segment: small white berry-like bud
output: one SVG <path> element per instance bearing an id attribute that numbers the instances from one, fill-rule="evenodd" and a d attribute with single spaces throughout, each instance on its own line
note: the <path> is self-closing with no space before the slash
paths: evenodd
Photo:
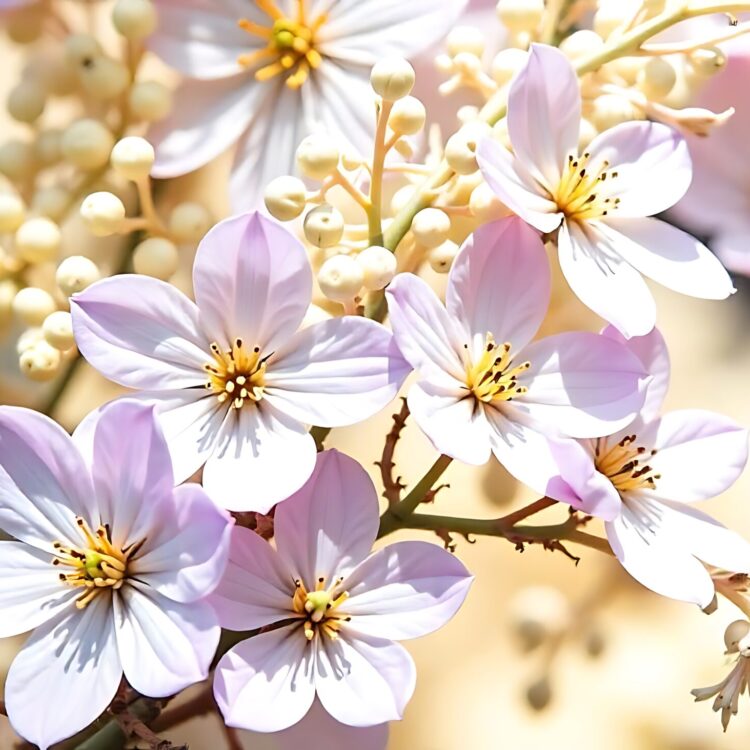
<path id="1" fill-rule="evenodd" d="M 265 205 L 271 215 L 280 221 L 290 221 L 298 217 L 304 209 L 306 204 L 306 189 L 304 184 L 300 179 L 290 176 L 280 176 L 271 181 L 266 188 L 264 196 Z"/>
<path id="2" fill-rule="evenodd" d="M 34 327 L 30 327 L 23 331 L 18 338 L 16 344 L 16 351 L 18 355 L 31 348 L 41 341 L 45 340 L 42 328 L 39 325 Z"/>
<path id="3" fill-rule="evenodd" d="M 651 57 L 639 71 L 636 79 L 638 87 L 650 100 L 662 100 L 668 95 L 676 83 L 677 75 L 674 66 L 667 60 L 661 57 Z"/>
<path id="4" fill-rule="evenodd" d="M 535 30 L 540 23 L 544 14 L 544 0 L 499 0 L 496 7 L 497 14 L 501 22 L 510 30 L 516 32 L 530 32 Z"/>
<path id="5" fill-rule="evenodd" d="M 602 94 L 595 99 L 589 114 L 589 118 L 594 126 L 599 132 L 603 132 L 619 124 L 635 119 L 637 114 L 632 104 L 628 100 L 621 96 L 616 94 Z"/>
<path id="6" fill-rule="evenodd" d="M 43 114 L 46 102 L 46 91 L 39 81 L 30 78 L 21 81 L 9 93 L 6 104 L 8 112 L 12 118 L 20 122 L 32 124 Z"/>
<path id="7" fill-rule="evenodd" d="M 607 39 L 618 27 L 623 26 L 632 18 L 633 9 L 630 4 L 621 0 L 599 0 L 593 22 L 593 30 L 603 39 Z"/>
<path id="8" fill-rule="evenodd" d="M 17 230 L 15 236 L 15 245 L 17 253 L 21 258 L 30 263 L 39 263 L 54 260 L 57 256 L 61 243 L 61 230 L 55 222 L 45 217 L 36 217 L 26 220 Z"/>
<path id="9" fill-rule="evenodd" d="M 101 45 L 94 36 L 87 34 L 72 34 L 66 38 L 64 45 L 64 52 L 67 62 L 74 67 L 83 66 L 90 63 L 96 58 L 102 56 L 103 52 Z"/>
<path id="10" fill-rule="evenodd" d="M 118 141 L 112 149 L 111 162 L 113 169 L 124 178 L 135 181 L 148 177 L 155 160 L 154 148 L 148 141 L 141 137 L 129 136 Z"/>
<path id="11" fill-rule="evenodd" d="M 552 698 L 552 691 L 550 683 L 546 676 L 529 685 L 526 691 L 526 698 L 528 703 L 531 708 L 537 711 L 544 710 L 549 704 Z"/>
<path id="12" fill-rule="evenodd" d="M 723 70 L 726 65 L 726 56 L 722 50 L 717 47 L 710 47 L 697 49 L 691 52 L 688 57 L 691 69 L 699 76 L 711 76 Z"/>
<path id="13" fill-rule="evenodd" d="M 469 202 L 470 213 L 484 223 L 505 217 L 512 213 L 500 200 L 486 183 L 482 182 L 472 190 Z"/>
<path id="14" fill-rule="evenodd" d="M 100 273 L 96 264 L 88 258 L 81 256 L 71 256 L 62 261 L 57 269 L 55 278 L 58 287 L 65 296 L 69 297 L 76 293 L 81 292 L 100 278 Z"/>
<path id="15" fill-rule="evenodd" d="M 130 79 L 130 75 L 126 66 L 119 61 L 103 56 L 95 57 L 91 62 L 80 67 L 79 72 L 79 79 L 84 90 L 92 97 L 101 101 L 110 101 L 118 97 L 127 89 Z"/>
<path id="16" fill-rule="evenodd" d="M 329 299 L 342 303 L 351 302 L 358 294 L 362 288 L 364 281 L 364 274 L 362 268 L 355 259 L 347 255 L 338 255 L 325 260 L 318 273 L 317 280 L 322 293 Z"/>
<path id="17" fill-rule="evenodd" d="M 103 167 L 108 163 L 114 142 L 113 134 L 100 122 L 93 119 L 83 119 L 72 124 L 64 131 L 61 141 L 61 148 L 62 154 L 66 161 L 83 170 L 93 170 Z"/>
<path id="18" fill-rule="evenodd" d="M 66 311 L 55 311 L 45 318 L 42 324 L 42 330 L 44 335 L 44 339 L 52 346 L 61 351 L 66 351 L 72 348 L 75 344 L 75 340 L 73 332 L 72 317 L 70 313 Z"/>
<path id="19" fill-rule="evenodd" d="M 169 231 L 178 242 L 191 243 L 198 243 L 213 225 L 213 219 L 211 213 L 203 205 L 193 202 L 183 202 L 174 207 L 169 218 Z"/>
<path id="20" fill-rule="evenodd" d="M 61 359 L 61 352 L 52 346 L 45 340 L 42 340 L 27 349 L 19 356 L 19 366 L 22 373 L 32 381 L 43 382 L 53 379 L 59 370 Z"/>
<path id="21" fill-rule="evenodd" d="M 372 89 L 386 101 L 395 101 L 409 95 L 414 87 L 415 79 L 415 70 L 407 60 L 397 57 L 389 57 L 377 62 L 372 69 L 370 79 Z"/>
<path id="22" fill-rule="evenodd" d="M 21 198 L 11 193 L 0 193 L 0 232 L 4 233 L 9 232 L 15 232 L 23 222 L 25 217 L 25 206 Z"/>
<path id="23" fill-rule="evenodd" d="M 474 173 L 478 168 L 476 157 L 476 149 L 481 138 L 490 134 L 491 130 L 490 126 L 485 123 L 476 122 L 466 124 L 449 138 L 445 147 L 445 158 L 451 168 L 459 174 L 466 175 Z"/>
<path id="24" fill-rule="evenodd" d="M 448 35 L 446 41 L 447 48 L 449 56 L 454 56 L 460 53 L 468 53 L 480 58 L 483 54 L 485 50 L 485 39 L 483 34 L 478 28 L 470 26 L 458 26 L 451 30 Z"/>
<path id="25" fill-rule="evenodd" d="M 103 191 L 88 195 L 81 203 L 80 214 L 88 229 L 96 236 L 102 237 L 109 236 L 118 232 L 122 225 L 126 214 L 125 207 L 121 200 L 112 193 Z"/>
<path id="26" fill-rule="evenodd" d="M 136 247 L 133 256 L 133 266 L 136 273 L 151 276 L 165 281 L 172 277 L 178 268 L 179 260 L 179 253 L 175 244 L 165 238 L 153 237 L 145 240 Z"/>
<path id="27" fill-rule="evenodd" d="M 574 61 L 585 56 L 591 55 L 600 50 L 604 45 L 603 39 L 594 31 L 587 29 L 583 29 L 573 33 L 561 41 L 559 48 L 569 59 Z"/>
<path id="28" fill-rule="evenodd" d="M 345 225 L 344 217 L 339 210 L 328 204 L 323 204 L 310 210 L 305 217 L 303 227 L 306 238 L 312 245 L 322 248 L 331 247 L 337 244 L 341 239 Z"/>
<path id="29" fill-rule="evenodd" d="M 33 150 L 33 146 L 29 143 L 21 140 L 14 139 L 5 142 L 0 147 L 0 173 L 6 176 L 12 181 L 17 181 L 25 178 L 34 167 L 35 161 Z"/>
<path id="30" fill-rule="evenodd" d="M 739 644 L 744 639 L 750 634 L 750 622 L 743 620 L 736 620 L 727 627 L 724 634 L 724 640 L 727 654 L 737 653 L 740 649 Z"/>
<path id="31" fill-rule="evenodd" d="M 411 96 L 407 96 L 395 102 L 392 109 L 388 122 L 393 132 L 399 135 L 413 135 L 419 132 L 424 126 L 426 118 L 426 111 L 424 106 L 420 100 Z"/>
<path id="32" fill-rule="evenodd" d="M 50 129 L 39 132 L 33 146 L 35 158 L 42 166 L 50 166 L 56 164 L 61 158 L 61 142 L 62 132 L 58 129 Z"/>
<path id="33" fill-rule="evenodd" d="M 493 59 L 491 66 L 491 73 L 492 77 L 498 85 L 502 86 L 508 83 L 519 70 L 525 65 L 528 55 L 527 51 L 516 48 L 507 48 L 497 53 Z"/>
<path id="34" fill-rule="evenodd" d="M 112 12 L 112 20 L 117 31 L 125 38 L 131 40 L 140 40 L 150 35 L 156 28 L 158 19 L 156 10 L 152 0 L 117 0 Z"/>
<path id="35" fill-rule="evenodd" d="M 425 208 L 420 211 L 414 216 L 411 227 L 412 232 L 416 241 L 422 246 L 426 248 L 435 248 L 442 244 L 448 237 L 451 227 L 450 217 L 443 211 L 437 208 Z"/>
<path id="36" fill-rule="evenodd" d="M 36 214 L 47 218 L 57 223 L 61 222 L 64 218 L 69 209 L 74 202 L 75 198 L 68 190 L 60 186 L 52 186 L 37 189 L 32 199 L 31 207 Z"/>
<path id="37" fill-rule="evenodd" d="M 338 166 L 340 154 L 338 145 L 334 139 L 324 134 L 312 134 L 304 139 L 297 148 L 296 155 L 297 164 L 304 175 L 311 178 L 321 180 L 331 174 Z"/>
<path id="38" fill-rule="evenodd" d="M 14 313 L 20 321 L 31 326 L 37 326 L 41 325 L 45 318 L 56 310 L 56 305 L 52 296 L 46 291 L 37 287 L 26 287 L 18 291 L 13 301 L 12 307 Z"/>
<path id="39" fill-rule="evenodd" d="M 152 122 L 162 119 L 168 115 L 172 107 L 172 93 L 170 89 L 160 82 L 152 81 L 143 81 L 134 83 L 129 94 L 129 107 L 131 112 L 136 118 L 148 122 Z"/>
<path id="40" fill-rule="evenodd" d="M 25 8 L 20 8 L 3 19 L 4 24 L 9 37 L 12 41 L 18 44 L 29 44 L 34 42 L 41 36 L 44 20 L 45 12 L 41 3 L 31 5 Z"/>
<path id="41" fill-rule="evenodd" d="M 356 257 L 356 261 L 361 267 L 363 274 L 363 287 L 369 291 L 381 290 L 389 284 L 396 274 L 397 270 L 397 260 L 394 254 L 386 248 L 379 246 L 370 246 L 359 253 Z"/>
<path id="42" fill-rule="evenodd" d="M 428 254 L 428 261 L 431 268 L 438 273 L 448 273 L 459 250 L 458 244 L 446 239 L 440 246 L 431 249 Z"/>

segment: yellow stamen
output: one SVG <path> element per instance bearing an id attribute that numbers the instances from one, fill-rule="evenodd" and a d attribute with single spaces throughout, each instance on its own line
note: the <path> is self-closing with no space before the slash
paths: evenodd
<path id="1" fill-rule="evenodd" d="M 300 579 L 295 580 L 295 590 L 292 600 L 292 610 L 303 618 L 303 631 L 307 640 L 311 641 L 318 632 L 334 641 L 338 636 L 338 632 L 344 623 L 350 621 L 350 617 L 337 610 L 349 597 L 348 592 L 344 591 L 337 594 L 337 590 L 343 582 L 343 578 L 335 579 L 330 586 L 326 588 L 326 580 L 323 576 L 316 579 L 315 590 L 309 591 Z"/>
<path id="2" fill-rule="evenodd" d="M 486 336 L 486 343 L 481 355 L 476 363 L 467 363 L 466 376 L 466 385 L 478 400 L 487 403 L 494 401 L 511 401 L 516 397 L 524 394 L 528 391 L 527 387 L 518 385 L 517 380 L 519 376 L 531 367 L 531 363 L 527 361 L 514 366 L 512 362 L 511 343 L 496 344 L 492 335 L 489 332 Z"/>
<path id="3" fill-rule="evenodd" d="M 619 492 L 647 489 L 653 490 L 656 486 L 656 482 L 661 476 L 652 469 L 645 461 L 657 453 L 655 449 L 649 451 L 645 447 L 634 445 L 637 438 L 635 434 L 626 436 L 610 447 L 606 438 L 600 438 L 595 441 L 595 464 L 598 471 L 608 477 L 612 483 Z"/>
<path id="4" fill-rule="evenodd" d="M 591 155 L 587 152 L 577 158 L 570 154 L 559 184 L 552 198 L 569 220 L 579 221 L 602 218 L 618 207 L 621 199 L 608 197 L 603 184 L 617 178 L 618 172 L 609 170 L 609 162 L 605 161 L 593 168 L 589 162 Z"/>
<path id="5" fill-rule="evenodd" d="M 223 351 L 215 341 L 210 347 L 214 361 L 206 364 L 204 368 L 209 377 L 205 387 L 217 395 L 218 401 L 223 404 L 231 400 L 231 407 L 237 410 L 241 409 L 247 402 L 254 403 L 260 401 L 263 395 L 264 379 L 268 357 L 261 357 L 260 348 L 256 346 L 251 350 L 246 347 L 241 339 L 235 339 L 231 350 Z"/>

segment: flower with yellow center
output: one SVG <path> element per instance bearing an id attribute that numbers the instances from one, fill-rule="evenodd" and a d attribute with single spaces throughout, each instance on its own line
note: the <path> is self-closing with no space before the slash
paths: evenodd
<path id="1" fill-rule="evenodd" d="M 637 438 L 636 434 L 629 434 L 610 445 L 607 438 L 596 439 L 595 456 L 595 464 L 596 470 L 607 477 L 619 492 L 624 492 L 642 489 L 656 489 L 656 482 L 660 477 L 647 462 L 649 458 L 656 455 L 656 449 L 647 450 L 644 446 L 635 445 Z"/>
<path id="2" fill-rule="evenodd" d="M 344 577 L 336 578 L 328 588 L 326 588 L 326 578 L 321 576 L 317 580 L 314 590 L 308 591 L 301 579 L 295 580 L 295 591 L 292 601 L 292 608 L 294 612 L 305 618 L 303 627 L 305 636 L 308 641 L 312 641 L 316 633 L 334 640 L 338 638 L 339 631 L 343 623 L 351 621 L 351 617 L 341 613 L 339 607 L 350 597 L 347 591 L 336 592 L 344 581 Z"/>

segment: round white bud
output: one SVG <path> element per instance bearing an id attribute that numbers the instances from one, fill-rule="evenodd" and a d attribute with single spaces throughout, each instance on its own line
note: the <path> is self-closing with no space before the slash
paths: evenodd
<path id="1" fill-rule="evenodd" d="M 213 219 L 207 208 L 200 204 L 193 202 L 183 202 L 174 207 L 169 218 L 169 231 L 178 242 L 189 243 L 198 243 L 213 225 Z"/>
<path id="2" fill-rule="evenodd" d="M 364 282 L 364 273 L 359 263 L 349 255 L 337 255 L 326 260 L 322 265 L 318 273 L 317 280 L 322 293 L 329 299 L 343 303 L 352 301 L 360 291 Z"/>
<path id="3" fill-rule="evenodd" d="M 118 141 L 113 148 L 111 154 L 111 164 L 115 171 L 124 178 L 134 181 L 138 181 L 148 177 L 155 160 L 154 148 L 148 141 L 141 137 L 129 136 Z"/>
<path id="4" fill-rule="evenodd" d="M 64 131 L 61 141 L 61 151 L 66 161 L 83 170 L 93 170 L 103 167 L 108 163 L 114 142 L 113 134 L 100 122 L 93 119 L 83 119 L 72 124 Z"/>
<path id="5" fill-rule="evenodd" d="M 88 195 L 83 201 L 80 208 L 80 215 L 89 230 L 96 236 L 102 237 L 109 236 L 118 232 L 122 225 L 126 214 L 125 207 L 121 200 L 113 193 L 102 191 Z"/>
<path id="6" fill-rule="evenodd" d="M 573 33 L 561 41 L 559 48 L 569 59 L 574 61 L 585 56 L 591 55 L 600 50 L 604 45 L 603 39 L 594 31 L 587 29 L 583 29 Z"/>
<path id="7" fill-rule="evenodd" d="M 15 245 L 18 255 L 24 260 L 30 263 L 38 263 L 53 260 L 57 257 L 61 243 L 61 234 L 59 226 L 53 221 L 45 217 L 36 217 L 26 220 L 17 230 L 15 236 Z"/>
<path id="8" fill-rule="evenodd" d="M 428 261 L 431 268 L 438 273 L 448 273 L 459 250 L 458 244 L 448 240 L 437 247 L 431 249 L 428 254 Z"/>
<path id="9" fill-rule="evenodd" d="M 132 114 L 137 118 L 144 121 L 151 122 L 162 119 L 168 115 L 172 107 L 172 92 L 168 87 L 161 83 L 154 81 L 143 81 L 134 83 L 129 94 L 129 107 Z"/>
<path id="10" fill-rule="evenodd" d="M 632 17 L 633 10 L 630 4 L 621 0 L 599 0 L 593 21 L 593 30 L 603 39 L 608 39 L 611 34 L 619 27 L 625 25 Z"/>
<path id="11" fill-rule="evenodd" d="M 50 166 L 55 164 L 60 161 L 61 155 L 61 142 L 62 132 L 57 129 L 49 129 L 39 132 L 33 146 L 35 158 L 42 166 Z"/>
<path id="12" fill-rule="evenodd" d="M 88 64 L 103 54 L 102 47 L 96 38 L 88 34 L 74 34 L 67 37 L 64 44 L 64 52 L 67 62 L 72 66 L 76 67 Z"/>
<path id="13" fill-rule="evenodd" d="M 407 60 L 397 57 L 389 57 L 377 62 L 372 69 L 370 79 L 372 89 L 386 101 L 394 101 L 409 95 L 414 87 L 415 79 L 415 70 Z"/>
<path id="14" fill-rule="evenodd" d="M 479 140 L 491 133 L 491 127 L 485 123 L 467 123 L 449 138 L 445 147 L 445 158 L 451 168 L 460 175 L 468 175 L 477 171 L 476 150 Z"/>
<path id="15" fill-rule="evenodd" d="M 632 104 L 625 98 L 617 94 L 603 94 L 594 99 L 589 118 L 594 126 L 599 132 L 603 132 L 619 124 L 635 119 L 637 114 Z"/>
<path id="16" fill-rule="evenodd" d="M 724 640 L 727 654 L 737 653 L 740 649 L 739 644 L 750 632 L 750 622 L 743 620 L 736 620 L 727 627 L 724 634 Z"/>
<path id="17" fill-rule="evenodd" d="M 46 91 L 39 81 L 32 79 L 26 79 L 20 81 L 10 92 L 6 101 L 7 110 L 11 117 L 17 121 L 30 124 L 35 122 L 43 113 L 46 102 Z"/>
<path id="18" fill-rule="evenodd" d="M 507 28 L 516 32 L 525 31 L 530 32 L 536 29 L 544 16 L 544 0 L 499 0 L 496 8 L 498 17 Z"/>
<path id="19" fill-rule="evenodd" d="M 38 326 L 28 328 L 21 333 L 16 342 L 16 351 L 18 355 L 31 348 L 40 342 L 45 340 L 42 328 Z"/>
<path id="20" fill-rule="evenodd" d="M 81 256 L 71 256 L 62 261 L 57 269 L 55 278 L 58 287 L 65 296 L 69 297 L 76 293 L 81 292 L 100 278 L 100 273 L 96 264 L 88 258 Z"/>
<path id="21" fill-rule="evenodd" d="M 469 207 L 472 214 L 483 223 L 495 220 L 510 215 L 510 210 L 500 200 L 486 182 L 482 182 L 472 190 L 469 202 Z"/>
<path id="22" fill-rule="evenodd" d="M 5 142 L 0 147 L 0 173 L 6 176 L 12 181 L 16 181 L 25 178 L 34 167 L 35 161 L 33 150 L 33 146 L 29 143 L 24 141 L 14 139 Z"/>
<path id="23" fill-rule="evenodd" d="M 62 221 L 71 206 L 74 202 L 75 196 L 66 189 L 60 186 L 50 186 L 43 188 L 39 188 L 35 193 L 32 199 L 31 207 L 35 213 L 58 223 Z"/>
<path id="24" fill-rule="evenodd" d="M 30 6 L 26 8 L 22 8 L 8 15 L 3 20 L 7 32 L 10 39 L 17 44 L 29 44 L 34 42 L 41 36 L 44 20 L 43 4 L 39 3 Z"/>
<path id="25" fill-rule="evenodd" d="M 529 54 L 524 50 L 516 48 L 507 48 L 497 53 L 493 59 L 491 66 L 491 74 L 496 83 L 501 86 L 507 84 L 513 77 L 525 64 Z"/>
<path id="26" fill-rule="evenodd" d="M 72 317 L 70 313 L 66 311 L 55 311 L 45 318 L 42 324 L 42 329 L 45 340 L 53 347 L 61 351 L 66 351 L 72 348 L 75 344 L 75 340 L 73 332 Z"/>
<path id="27" fill-rule="evenodd" d="M 55 55 L 44 68 L 43 75 L 44 84 L 49 94 L 62 97 L 74 94 L 78 88 L 79 84 L 79 80 L 76 67 L 69 62 L 64 54 L 56 51 Z"/>
<path id="28" fill-rule="evenodd" d="M 306 189 L 304 184 L 300 179 L 290 176 L 280 176 L 271 181 L 266 188 L 264 196 L 264 203 L 270 214 L 279 221 L 290 221 L 298 217 L 304 209 L 306 204 Z"/>
<path id="29" fill-rule="evenodd" d="M 61 361 L 60 351 L 49 344 L 46 340 L 42 340 L 25 350 L 19 357 L 19 367 L 23 374 L 31 380 L 39 382 L 45 382 L 55 377 L 59 369 Z"/>
<path id="30" fill-rule="evenodd" d="M 21 322 L 31 326 L 41 325 L 45 318 L 56 310 L 56 305 L 52 296 L 46 290 L 36 287 L 25 287 L 17 292 L 12 305 L 13 312 Z"/>
<path id="31" fill-rule="evenodd" d="M 179 262 L 179 253 L 175 244 L 165 238 L 153 237 L 141 242 L 136 248 L 133 255 L 133 266 L 136 273 L 146 275 L 166 281 L 174 275 L 178 268 Z"/>
<path id="32" fill-rule="evenodd" d="M 296 151 L 296 160 L 301 172 L 306 176 L 315 179 L 321 180 L 330 175 L 338 166 L 340 154 L 338 145 L 334 139 L 324 134 L 313 134 L 303 139 Z"/>
<path id="33" fill-rule="evenodd" d="M 154 4 L 151 0 L 117 0 L 112 12 L 112 20 L 117 31 L 125 38 L 131 40 L 140 40 L 150 35 L 156 28 L 158 20 L 157 14 Z"/>
<path id="34" fill-rule="evenodd" d="M 650 100 L 663 100 L 673 88 L 677 79 L 677 75 L 674 66 L 668 61 L 661 57 L 651 57 L 639 71 L 636 79 L 638 87 Z"/>
<path id="35" fill-rule="evenodd" d="M 411 96 L 407 96 L 395 102 L 392 109 L 388 122 L 393 132 L 399 135 L 413 135 L 419 132 L 424 126 L 426 118 L 426 111 L 424 106 L 420 100 Z"/>
<path id="36" fill-rule="evenodd" d="M 463 52 L 472 54 L 479 58 L 484 54 L 486 44 L 484 36 L 478 28 L 470 26 L 457 26 L 450 31 L 446 40 L 447 48 L 449 56 L 454 56 Z"/>
<path id="37" fill-rule="evenodd" d="M 356 257 L 356 261 L 361 268 L 363 275 L 363 287 L 369 291 L 381 290 L 389 284 L 396 274 L 397 270 L 397 260 L 394 254 L 386 248 L 379 246 L 370 246 L 359 253 Z"/>
<path id="38" fill-rule="evenodd" d="M 110 101 L 120 96 L 127 88 L 130 81 L 130 75 L 127 67 L 119 61 L 103 56 L 99 56 L 81 66 L 79 70 L 79 79 L 85 92 L 93 98 L 102 101 Z"/>
<path id="39" fill-rule="evenodd" d="M 0 232 L 15 232 L 23 222 L 25 217 L 25 205 L 21 198 L 11 193 L 0 193 Z"/>
<path id="40" fill-rule="evenodd" d="M 437 208 L 425 208 L 418 212 L 414 217 L 412 222 L 411 229 L 415 239 L 421 247 L 430 248 L 435 248 L 442 244 L 448 237 L 451 227 L 450 217 L 443 211 Z"/>
<path id="41" fill-rule="evenodd" d="M 631 56 L 626 56 L 614 60 L 602 66 L 602 73 L 608 78 L 615 76 L 619 76 L 628 85 L 634 85 L 642 68 L 646 65 L 647 59 L 643 57 Z"/>
<path id="42" fill-rule="evenodd" d="M 323 204 L 310 210 L 305 217 L 303 225 L 305 237 L 312 245 L 322 248 L 331 247 L 337 244 L 341 239 L 345 225 L 344 218 L 340 211 L 328 204 Z"/>
<path id="43" fill-rule="evenodd" d="M 697 49 L 690 53 L 688 58 L 691 68 L 697 75 L 706 77 L 716 74 L 725 68 L 727 60 L 726 56 L 722 50 L 717 47 L 711 47 Z"/>

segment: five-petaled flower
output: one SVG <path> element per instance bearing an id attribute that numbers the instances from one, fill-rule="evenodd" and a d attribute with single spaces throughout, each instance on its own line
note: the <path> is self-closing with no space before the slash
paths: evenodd
<path id="1" fill-rule="evenodd" d="M 34 631 L 9 668 L 5 693 L 8 716 L 17 733 L 44 749 L 82 729 L 99 716 L 113 699 L 123 674 L 138 692 L 153 697 L 169 696 L 206 677 L 221 633 L 214 612 L 204 599 L 218 583 L 226 564 L 230 546 L 232 522 L 195 483 L 174 488 L 169 453 L 150 406 L 122 399 L 85 419 L 72 438 L 59 425 L 37 412 L 15 407 L 0 407 L 0 527 L 18 541 L 0 541 L 0 635 L 4 637 Z"/>
<path id="2" fill-rule="evenodd" d="M 316 696 L 325 710 L 341 723 L 364 728 L 400 718 L 415 686 L 415 666 L 407 651 L 393 640 L 419 637 L 442 627 L 461 606 L 472 580 L 462 563 L 437 545 L 418 541 L 398 542 L 369 555 L 378 530 L 378 504 L 375 488 L 364 470 L 354 460 L 332 449 L 319 455 L 315 471 L 303 488 L 277 508 L 275 518 L 275 550 L 255 533 L 242 528 L 234 529 L 229 563 L 224 578 L 210 599 L 224 628 L 239 630 L 272 627 L 232 648 L 218 663 L 214 693 L 228 725 L 266 732 L 278 731 L 299 722 L 308 712 Z"/>

